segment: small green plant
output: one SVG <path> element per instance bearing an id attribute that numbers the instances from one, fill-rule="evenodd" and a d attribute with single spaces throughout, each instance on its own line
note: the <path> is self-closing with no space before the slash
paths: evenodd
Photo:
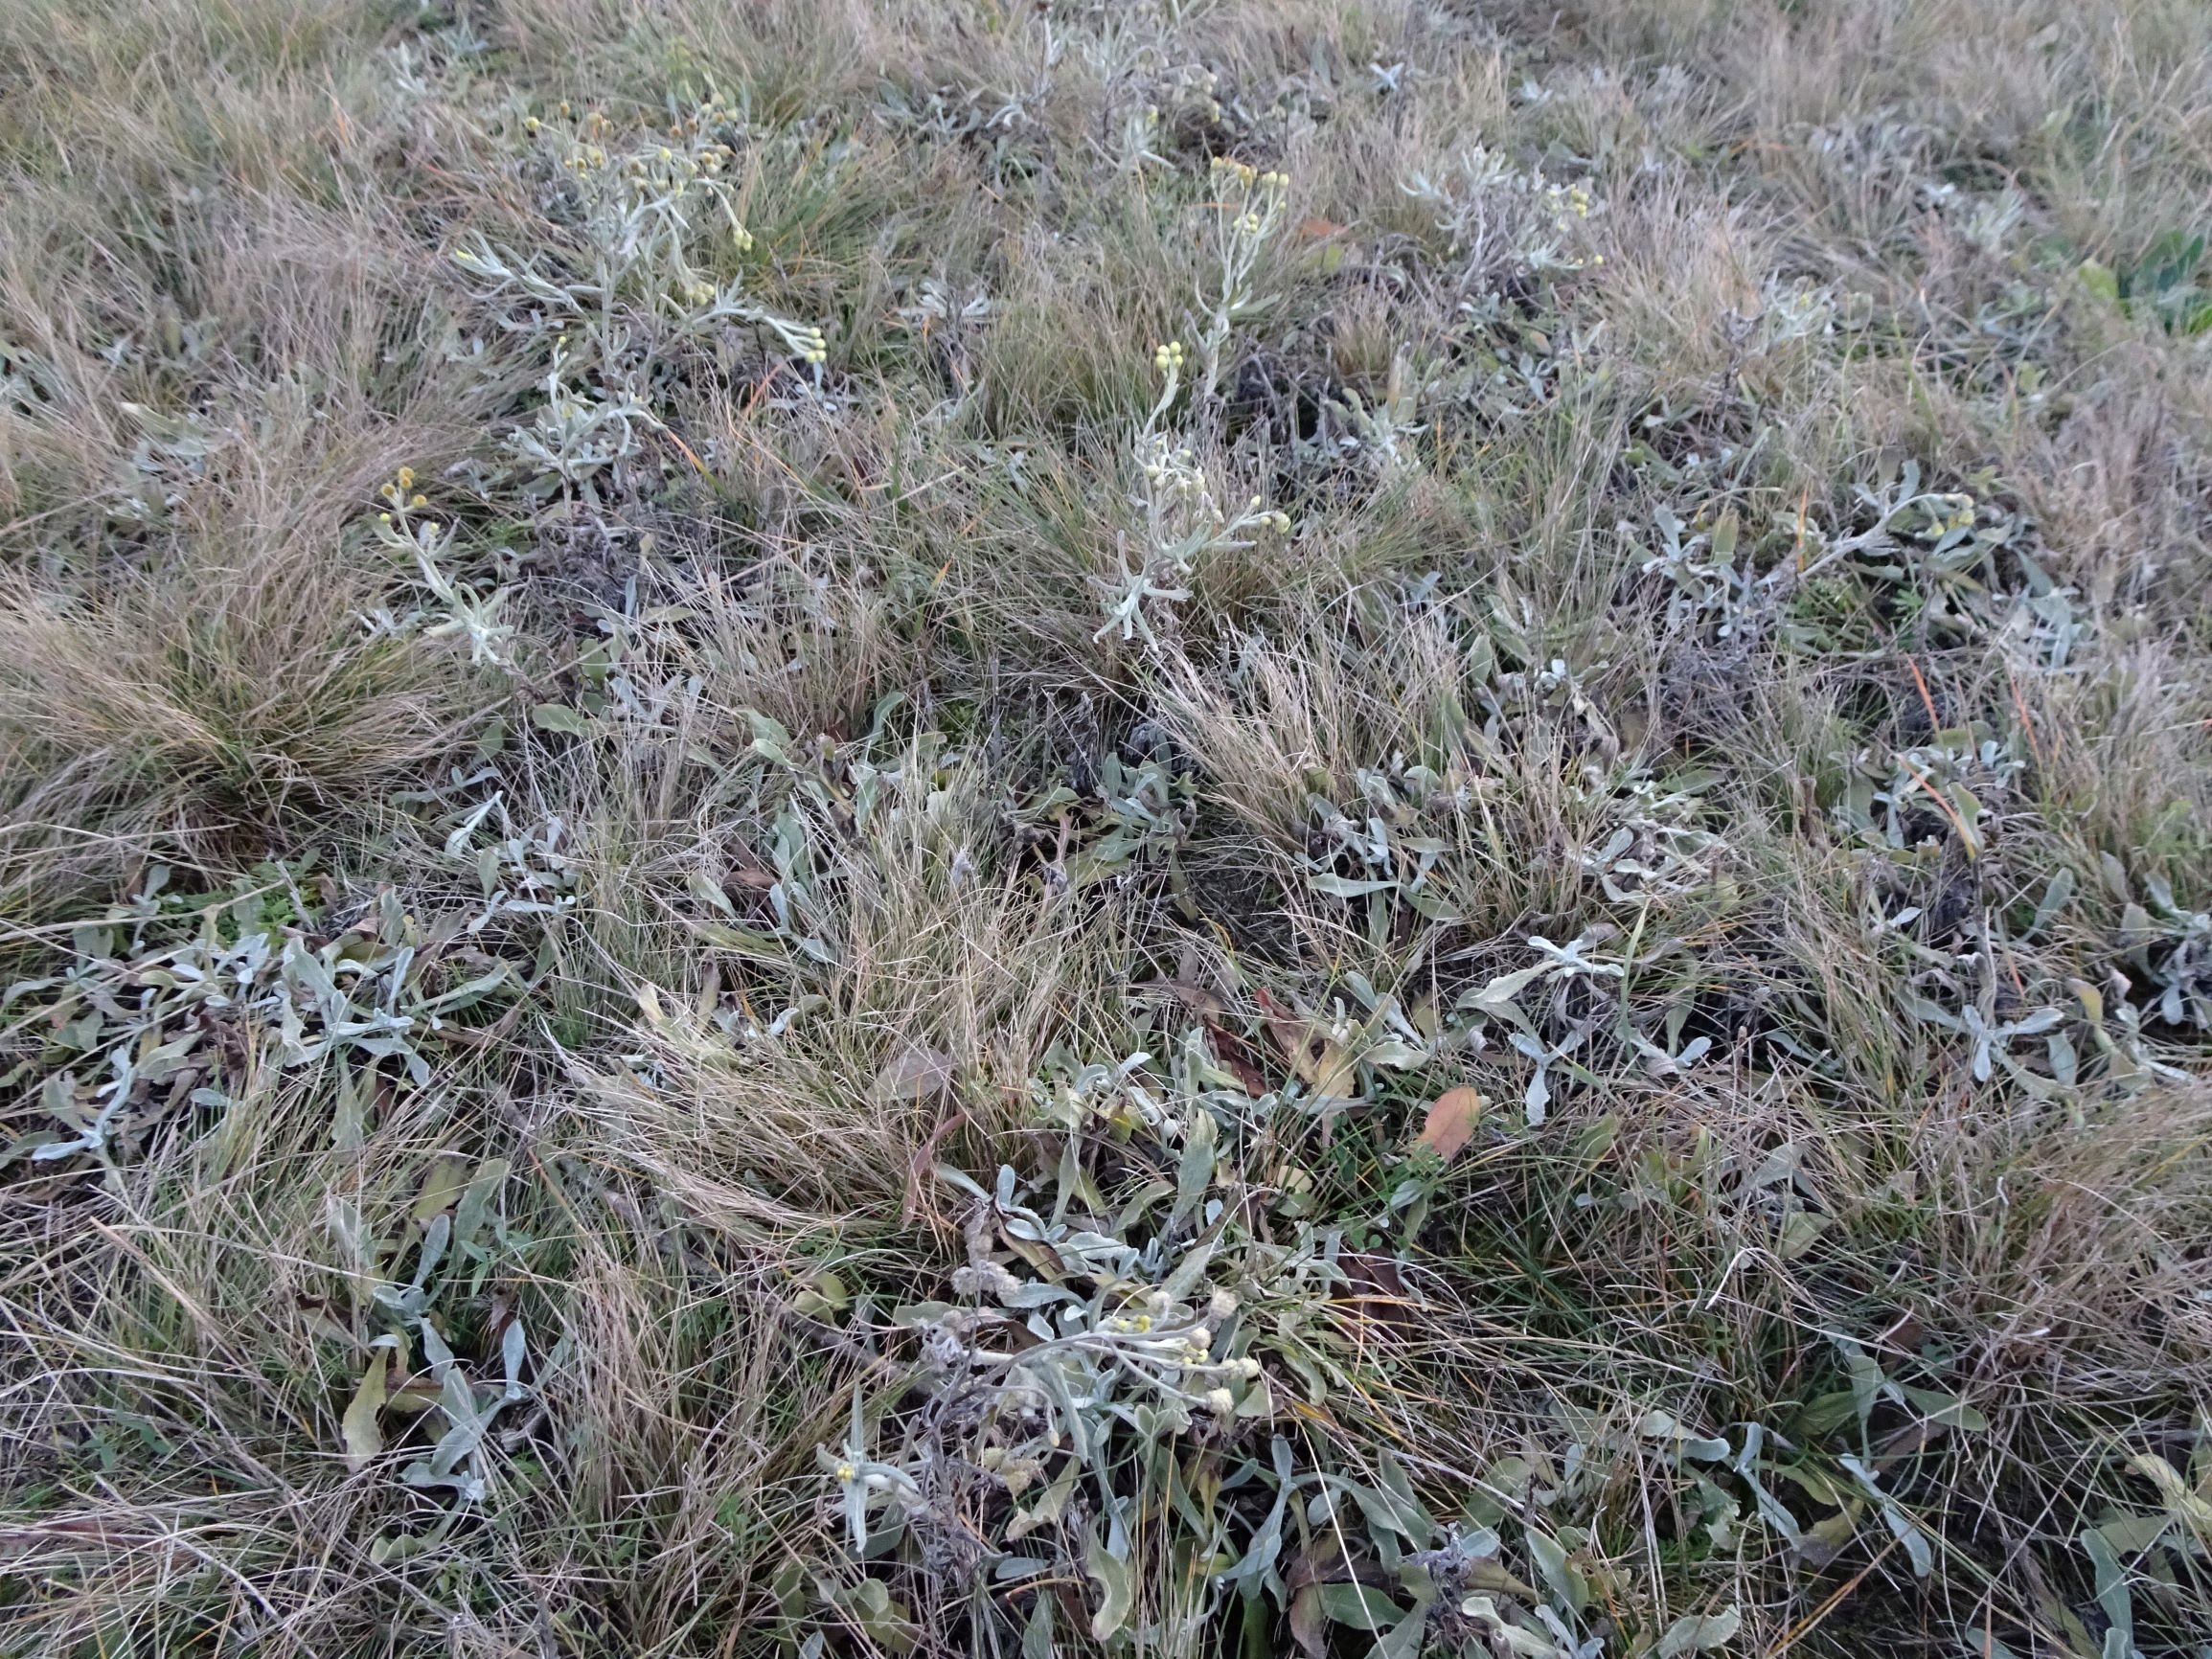
<path id="1" fill-rule="evenodd" d="M 1247 549 L 1262 535 L 1287 535 L 1291 528 L 1288 514 L 1267 508 L 1257 494 L 1233 512 L 1219 505 L 1195 452 L 1159 425 L 1177 399 L 1186 353 L 1178 341 L 1155 349 L 1154 365 L 1163 379 L 1159 396 L 1136 442 L 1134 458 L 1143 482 L 1136 503 L 1143 515 L 1143 545 L 1136 560 L 1127 558 L 1118 579 L 1100 580 L 1106 621 L 1091 637 L 1098 641 L 1117 632 L 1124 643 L 1140 638 L 1156 650 L 1162 644 L 1152 619 L 1172 613 L 1157 608 L 1192 599 L 1191 589 L 1168 584 L 1193 576 L 1207 557 Z"/>
<path id="2" fill-rule="evenodd" d="M 2121 265 L 2117 273 L 2091 260 L 2079 266 L 2081 279 L 2087 289 L 2133 313 L 2146 315 L 2173 334 L 2195 335 L 2212 328 L 2212 291 L 2201 278 L 2206 245 L 2205 235 L 2172 228 L 2158 236 L 2139 259 Z"/>

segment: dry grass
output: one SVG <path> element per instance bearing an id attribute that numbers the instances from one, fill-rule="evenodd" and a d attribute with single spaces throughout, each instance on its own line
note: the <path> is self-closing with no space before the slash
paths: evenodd
<path id="1" fill-rule="evenodd" d="M 2212 1620 L 2212 20 L 2187 2 L 1113 4 L 25 4 L 0 9 L 0 1654 L 1668 1654 L 2198 1655 Z"/>

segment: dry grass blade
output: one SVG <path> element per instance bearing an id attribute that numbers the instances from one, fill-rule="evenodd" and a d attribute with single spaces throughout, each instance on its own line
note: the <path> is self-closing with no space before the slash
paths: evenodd
<path id="1" fill-rule="evenodd" d="M 363 7 L 331 0 L 18 0 L 0 9 L 0 1656 L 1169 1655 L 2196 1654 L 2212 1621 L 2212 11 L 2185 0 L 1569 0 L 1559 6 L 1276 0 L 969 7 L 944 0 Z"/>

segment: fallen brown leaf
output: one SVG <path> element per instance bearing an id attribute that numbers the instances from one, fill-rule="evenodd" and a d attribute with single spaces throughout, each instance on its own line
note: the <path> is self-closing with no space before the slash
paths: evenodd
<path id="1" fill-rule="evenodd" d="M 879 1101 L 919 1101 L 932 1098 L 949 1089 L 954 1078 L 954 1063 L 948 1055 L 911 1042 L 901 1043 L 889 1057 L 875 1080 L 875 1096 Z"/>
<path id="2" fill-rule="evenodd" d="M 1406 1332 L 1413 1327 L 1415 1305 L 1406 1288 L 1398 1262 L 1377 1251 L 1346 1250 L 1337 1259 L 1346 1280 L 1332 1297 L 1332 1305 L 1342 1309 L 1359 1331 L 1362 1345 L 1369 1331 L 1380 1334 Z"/>
<path id="3" fill-rule="evenodd" d="M 1309 1659 L 1320 1659 L 1326 1651 L 1326 1616 L 1323 1609 L 1320 1585 L 1310 1582 L 1297 1589 L 1292 1598 L 1288 1620 L 1290 1633 L 1299 1652 Z"/>
<path id="4" fill-rule="evenodd" d="M 1284 1051 L 1299 1078 L 1307 1083 L 1312 1099 L 1317 1102 L 1335 1100 L 1350 1102 L 1357 1099 L 1357 1057 L 1321 1034 L 1315 1022 L 1303 1015 L 1288 1017 L 1279 1003 L 1263 988 L 1256 992 L 1269 1033 Z"/>
<path id="5" fill-rule="evenodd" d="M 1449 1162 L 1469 1142 L 1486 1103 L 1485 1098 L 1471 1087 L 1463 1085 L 1446 1091 L 1431 1103 L 1423 1128 L 1417 1138 L 1418 1144 L 1431 1148 L 1444 1162 Z"/>
<path id="6" fill-rule="evenodd" d="M 1206 1018 L 1217 1019 L 1222 1016 L 1225 1011 L 1220 999 L 1215 994 L 1195 982 L 1184 980 L 1156 979 L 1139 983 L 1132 987 L 1134 990 L 1155 992 L 1171 997 Z"/>
<path id="7" fill-rule="evenodd" d="M 1311 1037 L 1310 1029 L 1305 1022 L 1288 1016 L 1266 987 L 1257 988 L 1255 997 L 1262 1010 L 1267 1030 L 1287 1057 L 1295 1064 L 1305 1058 L 1309 1050 Z"/>
<path id="8" fill-rule="evenodd" d="M 1266 1078 L 1249 1060 L 1230 1034 L 1211 1021 L 1206 1028 L 1215 1040 L 1216 1049 L 1224 1063 L 1236 1076 L 1246 1094 L 1256 1099 L 1266 1096 L 1269 1091 Z"/>

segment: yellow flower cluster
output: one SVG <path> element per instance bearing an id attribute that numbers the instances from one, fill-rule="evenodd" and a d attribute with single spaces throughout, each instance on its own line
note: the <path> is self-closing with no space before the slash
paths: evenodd
<path id="1" fill-rule="evenodd" d="M 1223 207 L 1236 209 L 1232 229 L 1243 236 L 1258 237 L 1270 227 L 1273 214 L 1281 208 L 1290 181 L 1286 171 L 1261 170 L 1248 164 L 1225 157 L 1216 157 L 1211 164 L 1211 171 L 1218 184 L 1241 193 L 1242 202 L 1225 202 Z"/>
<path id="2" fill-rule="evenodd" d="M 1176 373 L 1180 371 L 1185 361 L 1185 350 L 1179 341 L 1170 341 L 1155 348 L 1153 360 L 1156 369 L 1163 374 Z"/>
<path id="3" fill-rule="evenodd" d="M 735 154 L 725 144 L 712 143 L 694 147 L 687 143 L 702 131 L 702 118 L 696 116 L 671 125 L 668 137 L 688 144 L 682 150 L 662 144 L 653 154 L 632 154 L 627 162 L 627 175 L 635 180 L 650 177 L 655 162 L 672 176 L 674 193 L 683 194 L 685 179 L 719 173 Z M 608 168 L 608 153 L 600 141 L 613 139 L 615 125 L 601 112 L 593 111 L 568 135 L 574 147 L 560 165 L 577 173 Z M 532 115 L 523 121 L 524 131 L 534 134 L 546 130 L 546 123 Z M 569 104 L 561 103 L 559 114 L 565 119 L 569 114 Z"/>
<path id="4" fill-rule="evenodd" d="M 414 490 L 415 471 L 410 466 L 401 466 L 398 470 L 395 481 L 384 484 L 378 492 L 384 499 L 404 510 L 419 510 L 428 506 L 427 497 Z M 391 513 L 383 513 L 379 515 L 380 522 L 390 522 Z"/>
<path id="5" fill-rule="evenodd" d="M 1265 193 L 1286 192 L 1290 181 L 1288 173 L 1280 170 L 1258 170 L 1250 164 L 1217 155 L 1211 162 L 1210 170 L 1217 180 L 1236 185 L 1249 191 L 1256 188 Z"/>
<path id="6" fill-rule="evenodd" d="M 578 125 L 576 131 L 577 147 L 561 165 L 569 170 L 582 172 L 589 169 L 604 169 L 607 163 L 606 152 L 598 141 L 611 137 L 615 125 L 601 111 L 591 110 Z M 525 119 L 525 129 L 533 133 L 540 131 L 544 124 L 535 117 Z M 564 101 L 559 106 L 559 115 L 565 120 L 571 116 L 571 105 Z"/>
<path id="7" fill-rule="evenodd" d="M 1552 211 L 1554 228 L 1562 233 L 1570 229 L 1570 219 L 1588 217 L 1594 200 L 1587 190 L 1577 184 L 1569 186 L 1551 185 L 1546 187 L 1546 199 Z"/>
<path id="8" fill-rule="evenodd" d="M 717 102 L 711 102 L 690 116 L 671 123 L 667 133 L 673 140 L 696 136 L 707 126 L 725 125 L 735 119 L 735 112 Z"/>

